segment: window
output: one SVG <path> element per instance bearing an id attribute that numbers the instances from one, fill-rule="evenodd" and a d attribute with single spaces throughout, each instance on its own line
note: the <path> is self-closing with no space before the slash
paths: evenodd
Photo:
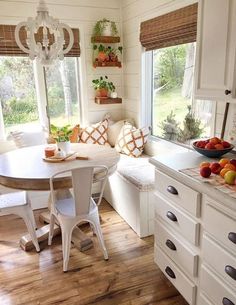
<path id="1" fill-rule="evenodd" d="M 46 77 L 47 91 L 49 112 L 50 118 L 50 122 L 56 125 L 64 125 L 66 124 L 75 125 L 79 123 L 80 114 L 79 93 L 78 81 L 77 77 L 78 63 L 78 58 L 69 57 L 66 58 L 57 65 L 46 69 Z"/>
<path id="2" fill-rule="evenodd" d="M 189 144 L 195 139 L 212 136 L 214 129 L 215 103 L 210 101 L 205 101 L 195 100 L 193 96 L 194 70 L 197 26 L 198 3 L 193 4 L 143 22 L 140 27 L 140 41 L 145 50 L 145 94 L 147 103 L 144 108 L 146 119 L 152 127 L 152 135 L 158 137 L 168 140 L 185 144 Z"/>
<path id="3" fill-rule="evenodd" d="M 20 130 L 35 130 L 50 126 L 49 122 L 59 126 L 67 124 L 74 125 L 78 124 L 80 120 L 79 85 L 78 76 L 78 57 L 70 57 L 66 58 L 57 65 L 51 67 L 45 68 L 45 75 L 43 72 L 43 67 L 38 63 L 36 68 L 28 57 L 0 56 L 0 103 L 3 122 L 1 126 L 1 137 L 7 136 L 11 131 Z M 42 103 L 48 99 L 48 112 L 46 112 L 46 104 Z M 40 94 L 36 95 L 36 87 L 39 88 Z M 43 112 L 45 112 L 45 116 L 41 115 Z M 47 86 L 42 86 L 43 82 Z M 47 118 L 46 113 L 50 116 Z"/>
<path id="4" fill-rule="evenodd" d="M 192 43 L 182 44 L 152 51 L 152 101 L 152 116 L 151 120 L 153 129 L 152 130 L 152 135 L 168 140 L 187 144 L 196 139 L 203 137 L 210 137 L 212 133 L 212 129 L 214 121 L 214 103 L 210 101 L 206 101 L 194 100 L 193 95 L 194 61 L 195 57 L 195 49 L 196 43 Z"/>
<path id="5" fill-rule="evenodd" d="M 0 99 L 2 110 L 3 119 L 5 130 L 7 133 L 15 129 L 18 130 L 30 125 L 39 126 L 39 118 L 38 113 L 34 77 L 33 67 L 30 63 L 30 61 L 28 58 L 20 57 L 0 57 Z"/>
<path id="6" fill-rule="evenodd" d="M 49 126 L 50 122 L 59 125 L 63 125 L 67 124 L 74 125 L 79 123 L 81 114 L 80 107 L 79 81 L 78 77 L 79 73 L 79 60 L 80 54 L 79 33 L 79 29 L 72 29 L 74 37 L 74 42 L 72 48 L 66 55 L 63 61 L 59 61 L 53 66 L 45 68 L 36 61 L 32 62 L 18 46 L 15 40 L 15 25 L 4 25 L 0 24 L 0 121 L 0 138 L 5 138 L 11 130 L 31 130 Z M 65 40 L 67 43 L 67 37 L 65 34 Z"/>

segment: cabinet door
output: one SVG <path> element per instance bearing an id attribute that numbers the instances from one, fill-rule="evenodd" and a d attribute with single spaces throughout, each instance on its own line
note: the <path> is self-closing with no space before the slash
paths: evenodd
<path id="1" fill-rule="evenodd" d="M 236 40 L 234 31 L 235 27 L 235 4 L 236 0 L 200 0 L 199 3 L 198 20 L 197 43 L 195 85 L 195 97 L 200 99 L 221 100 L 228 100 L 235 99 L 234 71 L 235 63 L 235 42 Z"/>

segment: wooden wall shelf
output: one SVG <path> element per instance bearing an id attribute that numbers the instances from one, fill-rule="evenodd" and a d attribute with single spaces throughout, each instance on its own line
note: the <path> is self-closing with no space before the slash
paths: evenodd
<path id="1" fill-rule="evenodd" d="M 109 62 L 111 61 L 107 62 L 103 62 L 95 61 L 93 64 L 93 65 L 95 68 L 98 67 L 117 67 L 121 68 L 121 66 L 122 66 L 120 61 L 116 62 Z"/>
<path id="2" fill-rule="evenodd" d="M 91 37 L 91 42 L 94 43 L 119 43 L 120 41 L 120 37 L 108 36 L 95 36 Z"/>
<path id="3" fill-rule="evenodd" d="M 95 97 L 95 103 L 100 104 L 118 104 L 122 103 L 122 98 L 109 98 L 111 97 L 103 98 Z"/>

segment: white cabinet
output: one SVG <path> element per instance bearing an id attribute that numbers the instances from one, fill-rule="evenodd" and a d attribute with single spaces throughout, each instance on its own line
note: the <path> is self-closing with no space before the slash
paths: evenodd
<path id="1" fill-rule="evenodd" d="M 191 305 L 196 305 L 196 293 L 197 289 L 196 280 L 198 269 L 198 255 L 195 250 L 199 242 L 200 223 L 196 217 L 200 217 L 200 194 L 182 183 L 165 174 L 161 171 L 156 169 L 155 176 L 155 184 L 156 192 L 154 193 L 155 199 L 154 207 L 155 209 L 155 247 L 154 260 L 163 272 L 188 302 Z"/>
<path id="2" fill-rule="evenodd" d="M 195 168 L 199 161 L 199 156 L 195 153 L 186 152 L 178 154 L 151 158 L 149 162 L 156 166 L 154 201 L 155 213 L 155 243 L 154 260 L 167 277 L 180 292 L 190 305 L 236 305 L 236 198 L 222 193 L 206 183 L 201 183 L 193 177 L 189 177 L 181 173 L 182 168 Z"/>
<path id="3" fill-rule="evenodd" d="M 235 91 L 236 82 L 235 67 L 236 57 L 235 53 L 236 49 L 236 37 L 235 33 L 236 23 L 236 0 L 199 0 L 198 17 L 197 46 L 195 72 L 195 98 L 213 100 L 236 101 L 236 89 Z"/>

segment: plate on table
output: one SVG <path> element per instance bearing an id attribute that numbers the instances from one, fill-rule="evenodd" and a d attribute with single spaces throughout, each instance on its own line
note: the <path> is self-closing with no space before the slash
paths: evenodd
<path id="1" fill-rule="evenodd" d="M 67 156 L 61 157 L 56 156 L 48 157 L 43 157 L 43 160 L 47 162 L 55 163 L 64 161 L 68 161 L 75 160 L 76 158 L 76 154 L 75 152 L 71 152 L 66 155 Z"/>

